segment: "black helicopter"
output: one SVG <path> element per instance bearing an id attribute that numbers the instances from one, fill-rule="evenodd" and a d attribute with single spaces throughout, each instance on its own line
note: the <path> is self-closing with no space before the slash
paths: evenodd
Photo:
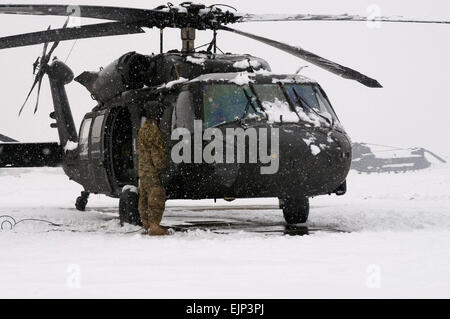
<path id="1" fill-rule="evenodd" d="M 278 197 L 287 223 L 305 223 L 309 214 L 309 197 L 327 194 L 343 195 L 346 191 L 346 178 L 350 168 L 352 156 L 351 143 L 323 89 L 317 82 L 298 75 L 277 75 L 272 73 L 269 64 L 260 58 L 249 55 L 217 53 L 220 49 L 217 44 L 218 31 L 227 31 L 262 42 L 291 54 L 344 78 L 354 80 L 373 88 L 381 87 L 378 81 L 298 47 L 230 28 L 230 24 L 257 21 L 369 21 L 367 17 L 347 15 L 266 15 L 242 14 L 227 5 L 207 5 L 185 2 L 178 6 L 169 4 L 150 10 L 118 7 L 51 5 L 0 5 L 0 14 L 46 15 L 103 19 L 111 22 L 68 28 L 68 19 L 63 28 L 0 38 L 0 49 L 40 44 L 44 44 L 42 57 L 34 63 L 35 80 L 27 99 L 37 85 L 39 94 L 43 77 L 49 77 L 54 109 L 50 116 L 55 122 L 50 125 L 58 130 L 60 143 L 16 143 L 12 141 L 0 144 L 0 167 L 22 167 L 61 166 L 70 179 L 82 185 L 85 191 L 76 200 L 76 208 L 84 211 L 90 193 L 103 194 L 120 199 L 119 209 L 121 222 L 139 224 L 139 215 L 137 210 L 138 162 L 137 135 L 143 119 L 149 111 L 161 110 L 160 127 L 167 140 L 168 154 L 179 141 L 171 138 L 173 131 L 179 128 L 187 128 L 191 133 L 195 122 L 202 120 L 201 132 L 213 128 L 225 134 L 228 129 L 267 129 L 270 137 L 273 131 L 278 131 L 279 144 L 277 153 L 268 153 L 280 162 L 274 174 L 261 174 L 262 163 L 217 161 L 189 163 L 169 160 L 167 172 L 161 177 L 169 199 L 181 199 Z M 85 72 L 74 79 L 86 87 L 97 104 L 83 119 L 78 133 L 73 120 L 65 86 L 73 81 L 74 75 L 70 68 L 58 59 L 50 60 L 60 41 L 97 37 L 143 33 L 143 28 L 160 28 L 161 53 L 156 55 L 143 55 L 133 52 L 127 53 L 98 72 Z M 181 29 L 182 50 L 163 51 L 163 31 L 166 27 Z M 212 40 L 204 51 L 198 51 L 195 45 L 196 30 L 212 30 Z M 431 23 L 446 23 L 450 22 L 378 17 L 371 21 Z M 246 144 L 244 156 L 250 158 L 250 142 Z M 238 151 L 233 141 L 233 158 L 238 157 Z"/>

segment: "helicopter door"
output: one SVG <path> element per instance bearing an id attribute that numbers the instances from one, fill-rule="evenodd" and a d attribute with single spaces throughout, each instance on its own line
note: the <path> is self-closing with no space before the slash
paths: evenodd
<path id="1" fill-rule="evenodd" d="M 107 165 L 105 165 L 105 155 L 104 138 L 105 124 L 107 116 L 106 111 L 104 111 L 99 113 L 94 119 L 91 127 L 90 142 L 90 154 L 89 169 L 90 173 L 94 178 L 93 184 L 93 188 L 94 192 L 105 193 L 110 193 L 111 189 L 108 177 L 107 170 Z"/>

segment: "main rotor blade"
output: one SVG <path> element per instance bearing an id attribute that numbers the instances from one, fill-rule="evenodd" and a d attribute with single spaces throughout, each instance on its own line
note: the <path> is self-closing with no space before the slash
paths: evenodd
<path id="1" fill-rule="evenodd" d="M 46 41 L 43 47 L 43 51 L 42 56 L 44 58 L 46 55 L 49 43 L 47 42 Z M 47 30 L 48 32 L 51 28 L 51 27 L 50 25 Z"/>
<path id="2" fill-rule="evenodd" d="M 19 111 L 19 113 L 18 115 L 20 116 L 24 108 L 32 93 L 37 84 L 40 83 L 45 73 L 41 70 L 40 70 L 37 75 L 36 75 L 32 86 L 24 102 Z"/>
<path id="3" fill-rule="evenodd" d="M 77 5 L 26 5 L 28 4 L 18 5 L 11 4 L 7 5 L 0 5 L 0 14 L 38 15 L 55 16 L 66 16 L 70 15 L 74 17 L 92 18 L 128 22 L 139 20 L 146 19 L 155 11 L 153 10 L 118 7 L 99 6 Z"/>
<path id="4" fill-rule="evenodd" d="M 236 22 L 254 22 L 273 21 L 271 22 L 280 21 L 336 21 L 373 22 L 377 21 L 382 22 L 407 23 L 443 24 L 450 24 L 450 20 L 433 20 L 417 19 L 402 17 L 385 17 L 381 16 L 372 18 L 358 15 L 350 15 L 346 14 L 336 15 L 323 15 L 301 14 L 296 14 L 292 15 L 286 14 L 245 14 Z"/>
<path id="5" fill-rule="evenodd" d="M 34 112 L 35 115 L 38 109 L 39 102 L 41 89 L 43 77 L 44 76 L 40 77 L 38 84 L 38 89 L 37 94 L 35 107 Z"/>
<path id="6" fill-rule="evenodd" d="M 247 37 L 274 47 L 298 57 L 317 66 L 344 78 L 357 81 L 368 87 L 374 88 L 378 88 L 382 87 L 378 81 L 367 76 L 357 71 L 341 65 L 321 57 L 315 54 L 305 50 L 299 47 L 295 47 L 287 44 L 270 39 L 234 29 L 228 27 L 222 26 L 221 29 Z"/>
<path id="7" fill-rule="evenodd" d="M 56 41 L 55 41 L 49 51 L 48 54 L 44 55 L 43 54 L 43 59 L 44 59 L 43 63 L 47 64 L 49 61 L 55 49 L 56 49 L 60 42 L 60 40 Z M 62 28 L 61 28 L 62 30 L 67 29 L 67 26 L 70 20 L 70 15 L 66 20 Z M 46 42 L 46 46 L 48 43 L 49 42 Z"/>
<path id="8" fill-rule="evenodd" d="M 7 136 L 0 134 L 0 142 L 7 143 L 11 143 L 18 142 L 18 141 Z"/>
<path id="9" fill-rule="evenodd" d="M 78 27 L 56 29 L 38 32 L 24 34 L 0 38 L 0 49 L 26 46 L 44 43 L 87 38 L 120 35 L 143 33 L 146 32 L 140 28 L 131 24 L 126 24 L 119 22 L 111 22 L 99 24 L 89 25 Z"/>

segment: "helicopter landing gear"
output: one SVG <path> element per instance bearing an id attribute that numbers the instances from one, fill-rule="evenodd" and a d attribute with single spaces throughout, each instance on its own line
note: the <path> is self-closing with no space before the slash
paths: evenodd
<path id="1" fill-rule="evenodd" d="M 81 194 L 76 200 L 75 206 L 78 211 L 85 211 L 88 201 L 90 193 L 85 191 L 82 191 Z"/>
<path id="2" fill-rule="evenodd" d="M 288 197 L 284 199 L 280 199 L 280 207 L 283 211 L 284 218 L 287 224 L 293 224 L 306 223 L 309 215 L 309 199 L 306 197 Z"/>
<path id="3" fill-rule="evenodd" d="M 119 211 L 120 225 L 122 226 L 126 223 L 141 226 L 142 224 L 141 222 L 138 208 L 139 196 L 137 193 L 131 190 L 126 190 L 121 193 L 119 203 Z"/>

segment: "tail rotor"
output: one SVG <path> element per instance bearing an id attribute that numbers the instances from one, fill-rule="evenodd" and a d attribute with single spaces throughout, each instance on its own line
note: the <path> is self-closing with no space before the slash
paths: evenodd
<path id="1" fill-rule="evenodd" d="M 37 97 L 35 106 L 34 110 L 34 114 L 36 114 L 39 105 L 39 101 L 42 83 L 42 81 L 47 72 L 49 64 L 48 64 L 50 60 L 53 53 L 58 46 L 61 41 L 57 41 L 53 43 L 53 44 L 48 53 L 47 52 L 49 42 L 44 43 L 43 49 L 42 56 L 37 58 L 33 65 L 33 75 L 35 75 L 34 81 L 32 86 L 24 102 L 19 111 L 19 116 L 20 116 L 31 95 L 37 85 Z M 62 29 L 66 29 L 68 24 L 71 17 L 68 17 Z M 49 26 L 47 30 L 48 31 L 52 28 Z"/>

